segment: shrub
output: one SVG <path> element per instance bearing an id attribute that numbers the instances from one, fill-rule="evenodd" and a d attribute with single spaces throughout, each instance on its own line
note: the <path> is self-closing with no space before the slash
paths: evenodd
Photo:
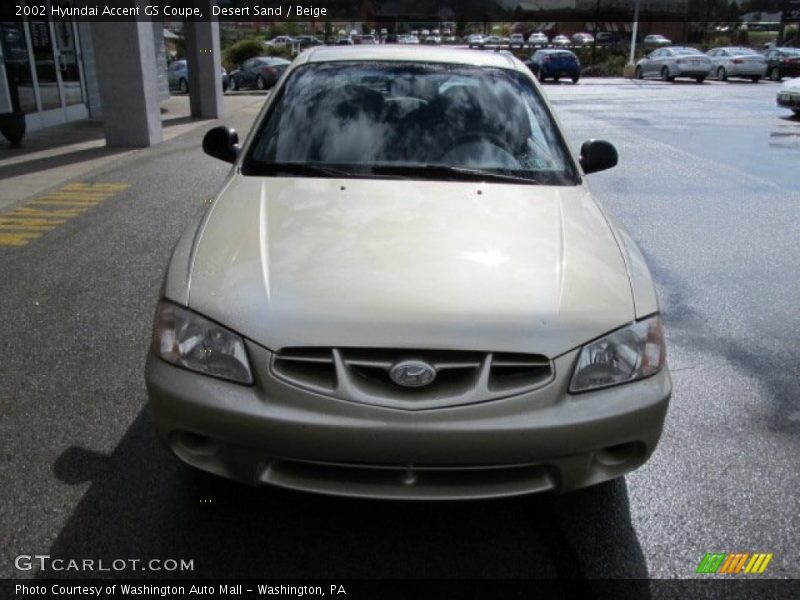
<path id="1" fill-rule="evenodd" d="M 241 64 L 248 59 L 257 56 L 261 56 L 266 54 L 266 48 L 262 40 L 256 39 L 246 39 L 235 43 L 226 49 L 223 53 L 223 66 L 229 71 L 233 70 L 236 66 Z"/>

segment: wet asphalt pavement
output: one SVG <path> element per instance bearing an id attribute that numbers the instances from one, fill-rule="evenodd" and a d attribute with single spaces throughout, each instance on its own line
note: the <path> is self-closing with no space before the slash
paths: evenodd
<path id="1" fill-rule="evenodd" d="M 167 258 L 185 223 L 222 180 L 227 166 L 201 154 L 203 127 L 127 159 L 80 181 L 126 183 L 131 187 L 24 247 L 0 249 L 0 341 L 0 410 L 0 577 L 71 575 L 15 570 L 13 558 L 23 553 L 68 558 L 193 558 L 195 577 L 236 576 L 291 578 L 362 578 L 691 577 L 705 552 L 774 552 L 768 571 L 772 577 L 800 577 L 800 365 L 800 120 L 775 105 L 775 83 L 668 83 L 585 79 L 578 84 L 544 85 L 575 148 L 592 136 L 614 142 L 621 157 L 617 169 L 589 176 L 595 195 L 640 244 L 654 273 L 666 321 L 674 394 L 662 442 L 649 463 L 625 479 L 565 496 L 539 496 L 487 502 L 406 504 L 329 498 L 271 489 L 255 490 L 199 473 L 179 464 L 156 442 L 146 404 L 143 371 L 153 312 Z M 250 110 L 223 121 L 245 131 L 255 115 Z M 648 597 L 647 582 L 637 587 L 635 597 Z M 161 577 L 165 573 L 135 572 L 122 575 Z"/>

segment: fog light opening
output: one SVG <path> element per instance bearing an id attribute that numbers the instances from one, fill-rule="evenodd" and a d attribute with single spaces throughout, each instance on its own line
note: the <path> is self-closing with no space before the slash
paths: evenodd
<path id="1" fill-rule="evenodd" d="M 595 456 L 597 462 L 603 466 L 612 467 L 620 466 L 638 459 L 641 454 L 643 449 L 641 444 L 637 442 L 630 442 L 605 448 L 597 452 Z"/>
<path id="2" fill-rule="evenodd" d="M 187 453 L 196 456 L 213 456 L 219 451 L 219 445 L 214 440 L 206 436 L 186 431 L 180 431 L 175 437 L 176 444 Z"/>

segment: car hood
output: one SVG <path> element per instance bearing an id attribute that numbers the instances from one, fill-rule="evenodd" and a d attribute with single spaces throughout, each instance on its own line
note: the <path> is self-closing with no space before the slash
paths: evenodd
<path id="1" fill-rule="evenodd" d="M 434 348 L 540 353 L 553 358 L 634 319 L 633 299 L 625 264 L 609 225 L 585 188 L 451 182 L 247 177 L 235 174 L 210 211 L 191 253 L 188 302 L 192 308 L 272 350 L 297 346 Z"/>
<path id="2" fill-rule="evenodd" d="M 789 92 L 793 92 L 795 93 L 800 92 L 800 77 L 798 78 L 791 79 L 785 82 L 779 89 L 779 91 Z"/>

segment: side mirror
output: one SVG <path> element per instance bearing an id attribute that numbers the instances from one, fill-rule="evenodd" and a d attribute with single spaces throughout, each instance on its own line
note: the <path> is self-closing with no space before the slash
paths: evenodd
<path id="1" fill-rule="evenodd" d="M 612 168 L 617 165 L 618 159 L 618 154 L 614 146 L 609 142 L 602 140 L 596 140 L 592 139 L 585 142 L 581 147 L 580 162 L 582 168 L 585 174 L 588 174 Z"/>
<path id="2" fill-rule="evenodd" d="M 238 156 L 240 148 L 238 134 L 234 129 L 224 126 L 218 126 L 208 131 L 204 136 L 202 146 L 205 153 L 213 157 L 227 162 L 234 163 Z"/>

